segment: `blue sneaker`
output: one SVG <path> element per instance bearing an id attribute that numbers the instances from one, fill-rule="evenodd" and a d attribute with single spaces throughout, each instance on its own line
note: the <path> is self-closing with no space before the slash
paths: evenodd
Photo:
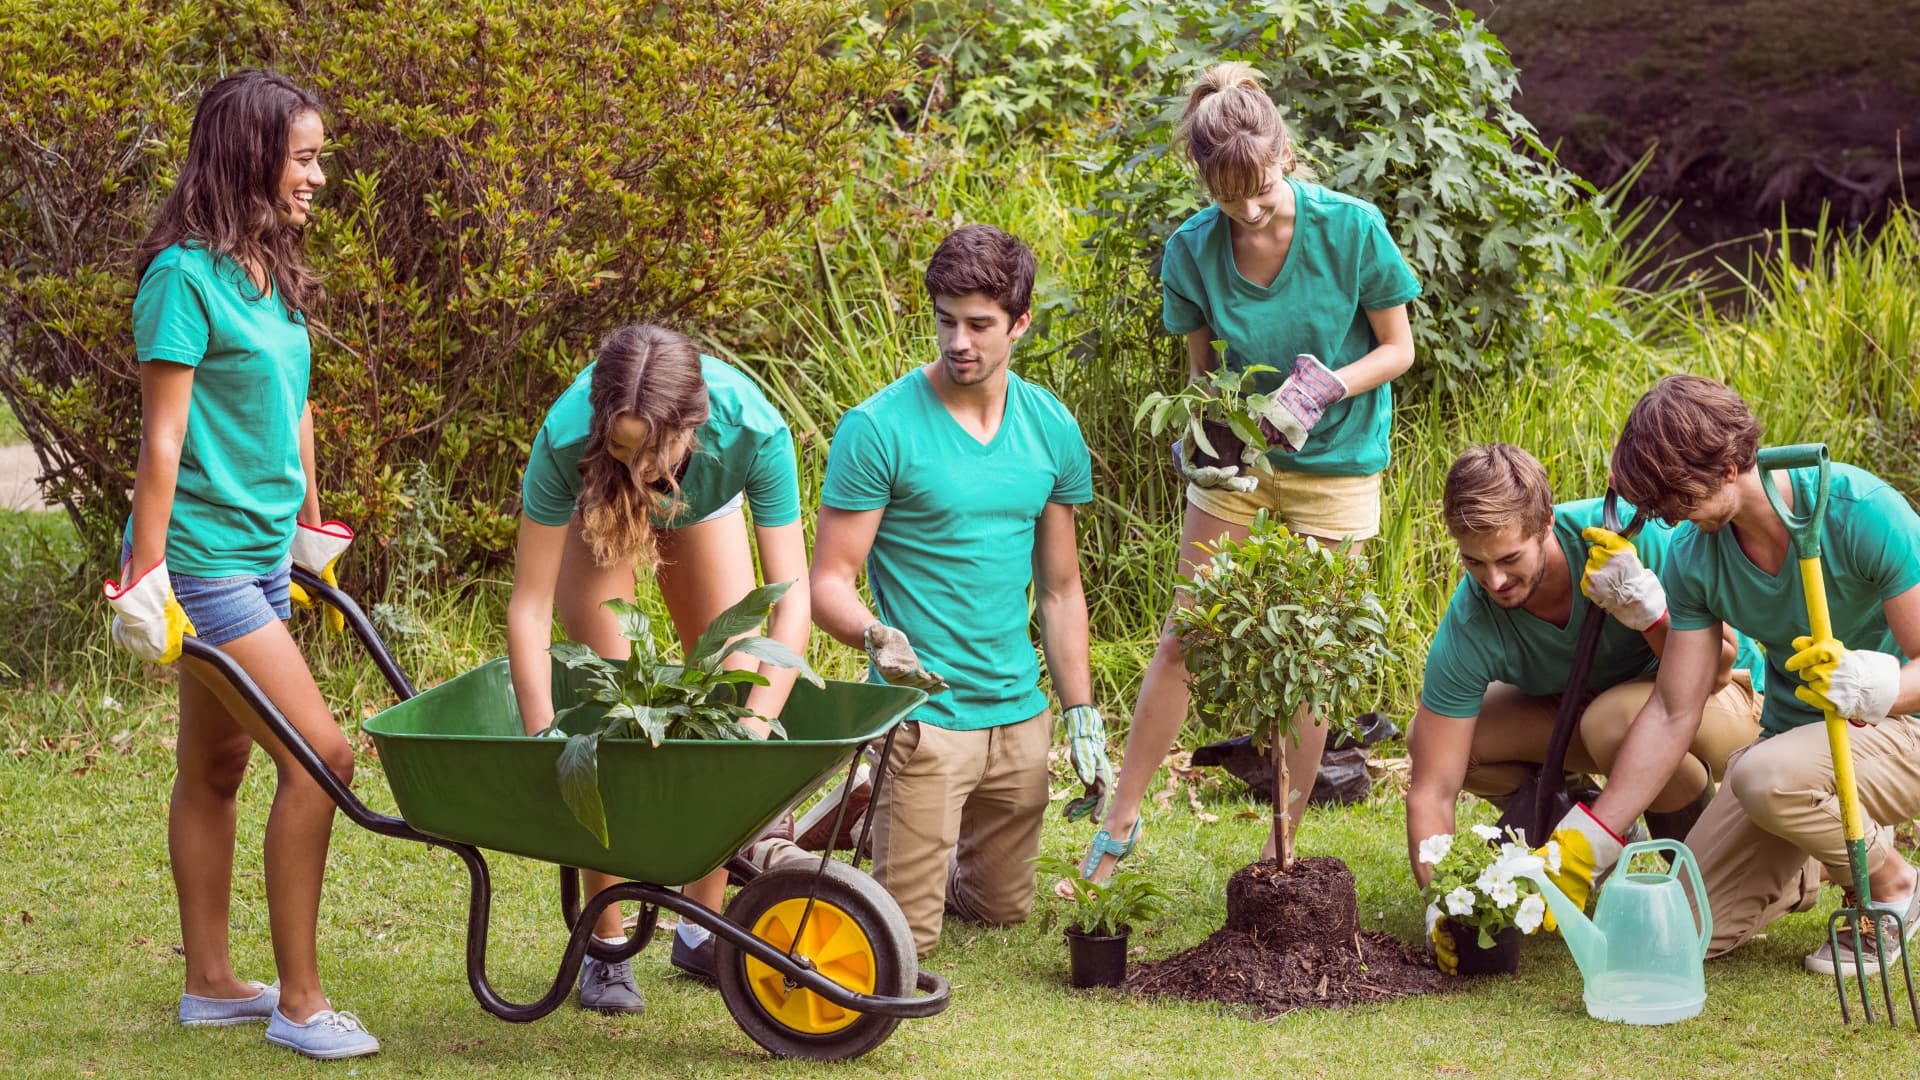
<path id="1" fill-rule="evenodd" d="M 265 1037 L 268 1042 L 289 1048 L 311 1058 L 329 1060 L 374 1054 L 380 1050 L 378 1040 L 369 1033 L 353 1013 L 322 1009 L 303 1024 L 295 1024 L 276 1008 L 270 1017 Z"/>
<path id="2" fill-rule="evenodd" d="M 234 999 L 204 997 L 183 993 L 179 1005 L 179 1022 L 186 1027 L 215 1026 L 227 1026 L 258 1022 L 267 1022 L 277 1007 L 279 994 L 277 982 L 270 986 L 251 981 L 247 984 L 259 991 L 251 997 Z"/>
<path id="3" fill-rule="evenodd" d="M 711 983 L 717 979 L 715 944 L 714 939 L 710 932 L 704 935 L 698 945 L 689 945 L 682 933 L 676 932 L 673 937 L 669 961 L 673 967 L 695 978 Z"/>
<path id="4" fill-rule="evenodd" d="M 629 960 L 606 964 L 589 956 L 584 958 L 579 977 L 579 1005 L 584 1008 L 605 1013 L 633 1014 L 644 1011 L 644 1000 L 635 982 Z"/>

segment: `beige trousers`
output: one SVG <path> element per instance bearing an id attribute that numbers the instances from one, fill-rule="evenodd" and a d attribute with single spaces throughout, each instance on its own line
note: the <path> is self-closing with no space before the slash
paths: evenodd
<path id="1" fill-rule="evenodd" d="M 1475 723 L 1464 788 L 1483 797 L 1511 794 L 1545 758 L 1560 703 L 1559 695 L 1531 696 L 1508 684 L 1491 684 Z M 1566 758 L 1568 770 L 1605 775 L 1612 765 L 1632 722 L 1651 695 L 1654 680 L 1649 676 L 1616 685 L 1597 695 L 1584 712 Z M 1730 755 L 1758 737 L 1761 702 L 1744 671 L 1738 671 L 1728 685 L 1709 698 L 1689 752 L 1716 777 L 1724 776 Z M 1694 791 L 1674 793 L 1685 798 L 1698 792 L 1697 780 Z"/>
<path id="2" fill-rule="evenodd" d="M 1685 841 L 1698 859 L 1714 922 L 1708 956 L 1725 954 L 1785 914 L 1812 909 L 1818 900 L 1819 868 L 1824 864 L 1831 879 L 1844 887 L 1852 883 L 1827 733 L 1823 724 L 1811 724 L 1746 745 L 1731 758 L 1725 785 Z M 1890 823 L 1920 816 L 1920 721 L 1896 716 L 1879 724 L 1849 729 L 1851 753 L 1862 811 L 1867 820 L 1867 864 L 1870 872 L 1895 853 Z"/>
<path id="3" fill-rule="evenodd" d="M 1034 900 L 1036 875 L 1031 860 L 1038 854 L 1043 816 L 1048 800 L 1048 753 L 1054 732 L 1051 713 L 1045 711 L 1023 722 L 975 731 L 952 731 L 917 722 L 904 723 L 896 737 L 874 812 L 874 876 L 898 902 L 913 932 L 917 954 L 923 957 L 937 945 L 946 910 L 972 921 L 1001 926 L 1024 921 Z"/>

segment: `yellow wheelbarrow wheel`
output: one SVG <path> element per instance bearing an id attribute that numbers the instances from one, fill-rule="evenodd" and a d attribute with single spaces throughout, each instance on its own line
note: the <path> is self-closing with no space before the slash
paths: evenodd
<path id="1" fill-rule="evenodd" d="M 836 983 L 856 993 L 900 997 L 913 994 L 917 968 L 911 933 L 896 903 L 875 881 L 846 863 L 830 861 L 815 890 L 817 866 L 789 866 L 767 871 L 742 888 L 728 907 L 727 918 Z M 899 1019 L 846 1009 L 789 980 L 781 970 L 715 938 L 717 975 L 722 998 L 743 1030 L 765 1049 L 783 1056 L 836 1060 L 858 1057 L 886 1040 Z M 809 893 L 815 894 L 812 910 L 807 914 Z"/>

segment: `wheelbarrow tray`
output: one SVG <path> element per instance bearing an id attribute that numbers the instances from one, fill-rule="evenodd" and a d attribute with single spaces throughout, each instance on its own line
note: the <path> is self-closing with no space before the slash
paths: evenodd
<path id="1" fill-rule="evenodd" d="M 780 718 L 789 738 L 763 741 L 668 740 L 656 748 L 643 739 L 602 739 L 597 766 L 611 843 L 605 847 L 577 821 L 560 796 L 556 766 L 565 741 L 525 736 L 505 658 L 497 658 L 363 721 L 363 730 L 372 735 L 399 812 L 410 826 L 429 835 L 559 864 L 592 869 L 627 879 L 671 886 L 692 882 L 723 865 L 735 852 L 844 768 L 859 745 L 879 737 L 925 699 L 920 691 L 881 684 L 828 681 L 823 689 L 798 681 Z M 556 711 L 579 702 L 581 675 L 555 663 L 552 684 Z M 599 720 L 597 706 L 568 717 L 567 729 L 586 729 Z"/>

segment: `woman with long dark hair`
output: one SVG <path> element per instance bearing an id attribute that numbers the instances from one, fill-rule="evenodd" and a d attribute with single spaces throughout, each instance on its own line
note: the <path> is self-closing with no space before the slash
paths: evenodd
<path id="1" fill-rule="evenodd" d="M 652 573 L 683 647 L 690 647 L 716 616 L 756 587 L 754 555 L 740 507 L 751 510 L 763 580 L 794 582 L 768 619 L 767 635 L 804 654 L 811 625 L 807 562 L 793 440 L 783 419 L 749 378 L 724 362 L 702 355 L 685 336 L 654 325 L 633 325 L 614 332 L 551 408 L 535 440 L 523 480 L 523 503 L 508 620 L 508 651 L 513 685 L 525 728 L 532 734 L 549 727 L 554 716 L 547 651 L 556 604 L 565 635 L 608 657 L 625 658 L 629 646 L 604 600 L 634 596 L 637 568 Z M 627 961 L 605 964 L 589 957 L 580 974 L 580 1005 L 605 1012 L 637 1012 L 644 1006 Z M 703 929 L 682 920 L 670 954 L 673 966 L 710 980 L 713 973 L 713 943 Z M 795 671 L 762 664 L 768 684 L 752 688 L 745 703 L 759 717 L 777 717 L 793 686 Z M 687 896 L 718 910 L 725 898 L 725 869 L 685 887 Z M 604 910 L 594 933 L 604 942 L 625 942 L 618 904 Z M 585 886 L 595 895 L 615 879 L 588 871 Z M 728 663 L 752 663 L 738 654 Z"/>
<path id="2" fill-rule="evenodd" d="M 320 160 L 325 135 L 317 97 L 279 74 L 247 69 L 215 83 L 199 102 L 179 179 L 138 251 L 133 321 L 142 392 L 142 437 L 119 579 L 104 588 L 115 610 L 114 641 L 143 659 L 166 664 L 179 657 L 184 632 L 219 647 L 239 664 L 344 782 L 352 776 L 354 756 L 288 629 L 290 564 L 296 562 L 329 577 L 352 534 L 342 524 L 321 521 L 314 475 L 313 424 L 307 400 L 310 358 L 307 318 L 320 290 L 301 253 L 312 198 L 325 183 Z M 177 774 L 169 810 L 169 848 L 187 966 L 179 1020 L 190 1027 L 267 1021 L 267 1040 L 317 1058 L 374 1054 L 380 1045 L 351 1013 L 335 1011 L 321 989 L 316 954 L 317 915 L 335 805 L 216 670 L 189 659 L 180 686 Z M 265 835 L 266 890 L 278 983 L 243 983 L 232 970 L 228 934 L 237 793 L 256 742 L 273 758 L 279 779 Z"/>

